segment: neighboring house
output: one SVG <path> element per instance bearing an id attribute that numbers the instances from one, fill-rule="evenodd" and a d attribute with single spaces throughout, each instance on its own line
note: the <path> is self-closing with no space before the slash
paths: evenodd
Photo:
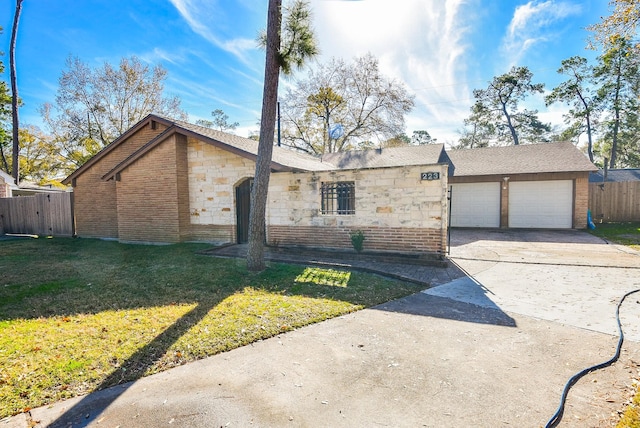
<path id="1" fill-rule="evenodd" d="M 589 190 L 589 173 L 598 169 L 573 144 L 567 142 L 457 150 L 447 151 L 451 163 L 449 181 L 452 189 L 451 202 L 451 227 L 553 228 L 586 228 Z"/>
<path id="2" fill-rule="evenodd" d="M 151 114 L 97 154 L 63 182 L 74 186 L 74 206 L 77 235 L 88 237 L 113 238 L 126 242 L 160 242 L 203 241 L 221 243 L 247 242 L 250 192 L 258 146 L 256 141 Z M 427 146 L 331 154 L 319 159 L 274 146 L 266 216 L 266 240 L 271 245 L 343 248 L 351 248 L 350 233 L 361 229 L 365 235 L 364 247 L 368 250 L 444 253 L 446 249 L 447 207 L 447 166 L 443 144 Z"/>
<path id="3" fill-rule="evenodd" d="M 597 222 L 617 222 L 640 221 L 640 169 L 610 169 L 606 171 L 600 170 L 590 173 L 589 180 L 589 207 L 592 213 L 593 220 Z"/>
<path id="4" fill-rule="evenodd" d="M 0 198 L 5 198 L 13 196 L 13 191 L 19 187 L 15 185 L 13 178 L 10 174 L 5 173 L 4 171 L 0 170 Z"/>
<path id="5" fill-rule="evenodd" d="M 58 188 L 51 185 L 42 186 L 27 182 L 21 182 L 17 187 L 15 184 L 12 176 L 0 170 L 0 198 L 14 197 L 19 196 L 31 196 L 43 193 L 55 193 L 66 192 L 67 190 Z"/>
<path id="6" fill-rule="evenodd" d="M 40 185 L 28 182 L 20 182 L 19 186 L 13 190 L 13 196 L 32 196 L 40 194 L 52 194 L 63 193 L 71 191 L 70 189 L 59 188 L 51 184 L 47 185 Z"/>
<path id="7" fill-rule="evenodd" d="M 590 173 L 589 178 L 589 182 L 593 184 L 600 184 L 614 182 L 640 182 L 640 168 L 629 168 L 625 169 L 609 169 L 605 171 L 601 169 Z"/>

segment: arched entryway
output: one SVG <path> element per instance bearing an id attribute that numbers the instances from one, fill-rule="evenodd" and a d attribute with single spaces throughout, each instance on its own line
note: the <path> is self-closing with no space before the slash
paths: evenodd
<path id="1" fill-rule="evenodd" d="M 253 178 L 247 178 L 236 187 L 236 218 L 237 243 L 244 243 L 248 242 L 249 224 L 250 203 L 251 195 L 251 191 L 253 183 Z"/>

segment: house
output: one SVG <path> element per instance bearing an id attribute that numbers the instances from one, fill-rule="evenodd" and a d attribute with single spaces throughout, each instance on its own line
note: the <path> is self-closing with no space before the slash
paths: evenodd
<path id="1" fill-rule="evenodd" d="M 4 198 L 20 196 L 34 196 L 34 195 L 46 193 L 45 194 L 66 192 L 68 190 L 58 188 L 50 184 L 48 185 L 40 185 L 28 182 L 21 181 L 19 185 L 15 185 L 14 181 L 12 176 L 0 170 L 0 198 Z"/>
<path id="2" fill-rule="evenodd" d="M 456 150 L 447 151 L 450 160 L 449 181 L 451 188 L 451 227 L 538 228 L 586 228 L 589 191 L 589 173 L 598 169 L 573 144 L 566 142 Z"/>
<path id="3" fill-rule="evenodd" d="M 79 236 L 117 239 L 124 242 L 160 242 L 203 241 L 219 243 L 247 242 L 250 194 L 258 145 L 256 141 L 150 114 L 93 157 L 63 182 L 73 186 L 76 232 Z M 443 253 L 446 248 L 448 167 L 442 144 L 419 147 L 388 149 L 332 154 L 319 159 L 274 146 L 266 216 L 266 240 L 270 245 L 351 248 L 350 233 L 358 229 L 365 233 L 365 250 Z"/>
<path id="4" fill-rule="evenodd" d="M 600 169 L 590 173 L 589 178 L 589 182 L 595 184 L 600 184 L 614 182 L 640 182 L 640 168 L 625 168 L 621 169 L 609 169 L 605 171 Z"/>
<path id="5" fill-rule="evenodd" d="M 338 248 L 351 248 L 350 233 L 359 230 L 364 231 L 366 250 L 445 253 L 449 211 L 449 186 L 451 182 L 452 225 L 466 227 L 543 227 L 586 228 L 588 173 L 596 168 L 570 142 L 445 152 L 444 146 L 439 144 L 336 153 L 315 157 L 276 147 L 273 151 L 266 215 L 266 240 L 269 245 Z M 125 242 L 166 242 L 199 241 L 219 243 L 242 243 L 247 241 L 250 197 L 258 144 L 252 140 L 151 114 L 138 123 L 69 176 L 63 183 L 73 185 L 76 232 L 79 236 L 116 239 Z"/>
<path id="6" fill-rule="evenodd" d="M 4 171 L 0 170 L 0 198 L 5 198 L 13 196 L 13 191 L 19 187 L 15 185 L 13 177 L 9 174 L 5 173 Z"/>

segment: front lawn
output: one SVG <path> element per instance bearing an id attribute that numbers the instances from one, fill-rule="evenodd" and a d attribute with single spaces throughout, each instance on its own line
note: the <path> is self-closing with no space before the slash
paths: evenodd
<path id="1" fill-rule="evenodd" d="M 600 237 L 619 244 L 625 245 L 640 251 L 640 222 L 631 222 L 629 223 L 610 223 L 596 224 L 596 229 L 589 231 L 593 234 Z M 621 419 L 617 425 L 617 428 L 640 428 L 640 389 L 638 389 L 635 396 L 624 412 Z"/>
<path id="2" fill-rule="evenodd" d="M 629 246 L 637 250 L 640 250 L 640 222 L 629 222 L 625 223 L 608 223 L 596 224 L 596 228 L 594 230 L 590 230 L 590 233 L 616 243 Z"/>
<path id="3" fill-rule="evenodd" d="M 40 239 L 0 241 L 0 398 L 0 418 L 56 401 L 135 379 L 207 356 L 222 352 L 299 327 L 417 292 L 420 286 L 357 272 L 348 272 L 273 263 L 261 274 L 248 273 L 244 260 L 214 258 L 195 254 L 207 246 L 199 244 L 160 246 L 129 245 L 88 239 Z"/>

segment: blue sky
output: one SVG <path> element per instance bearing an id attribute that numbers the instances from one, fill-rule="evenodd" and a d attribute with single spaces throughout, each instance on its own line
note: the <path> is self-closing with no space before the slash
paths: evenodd
<path id="1" fill-rule="evenodd" d="M 351 58 L 370 52 L 379 59 L 381 71 L 389 77 L 401 81 L 416 98 L 416 106 L 407 119 L 407 133 L 425 129 L 442 142 L 454 141 L 473 101 L 472 89 L 485 88 L 492 77 L 506 72 L 514 65 L 526 65 L 532 70 L 535 82 L 544 82 L 548 91 L 562 80 L 556 72 L 561 60 L 577 54 L 595 59 L 597 52 L 585 50 L 588 33 L 584 28 L 608 13 L 607 0 L 558 0 L 536 1 L 513 0 L 310 0 L 321 55 L 316 60 L 324 63 L 332 57 Z M 59 77 L 70 54 L 93 67 L 134 55 L 151 64 L 160 64 L 168 70 L 164 93 L 179 96 L 191 122 L 208 117 L 213 109 L 221 109 L 241 125 L 236 132 L 244 136 L 258 129 L 261 105 L 264 53 L 257 48 L 255 40 L 259 30 L 266 26 L 266 0 L 24 0 L 17 47 L 18 89 L 24 104 L 20 111 L 22 123 L 43 126 L 38 111 L 43 102 L 54 102 Z M 4 0 L 0 12 L 0 25 L 5 30 L 0 37 L 0 49 L 6 53 L 2 58 L 7 69 L 3 78 L 8 82 L 8 52 L 15 1 Z M 527 107 L 538 108 L 544 121 L 560 124 L 562 112 L 567 108 L 559 105 L 547 110 L 539 97 L 528 101 Z M 281 93 L 293 82 L 282 80 Z"/>

